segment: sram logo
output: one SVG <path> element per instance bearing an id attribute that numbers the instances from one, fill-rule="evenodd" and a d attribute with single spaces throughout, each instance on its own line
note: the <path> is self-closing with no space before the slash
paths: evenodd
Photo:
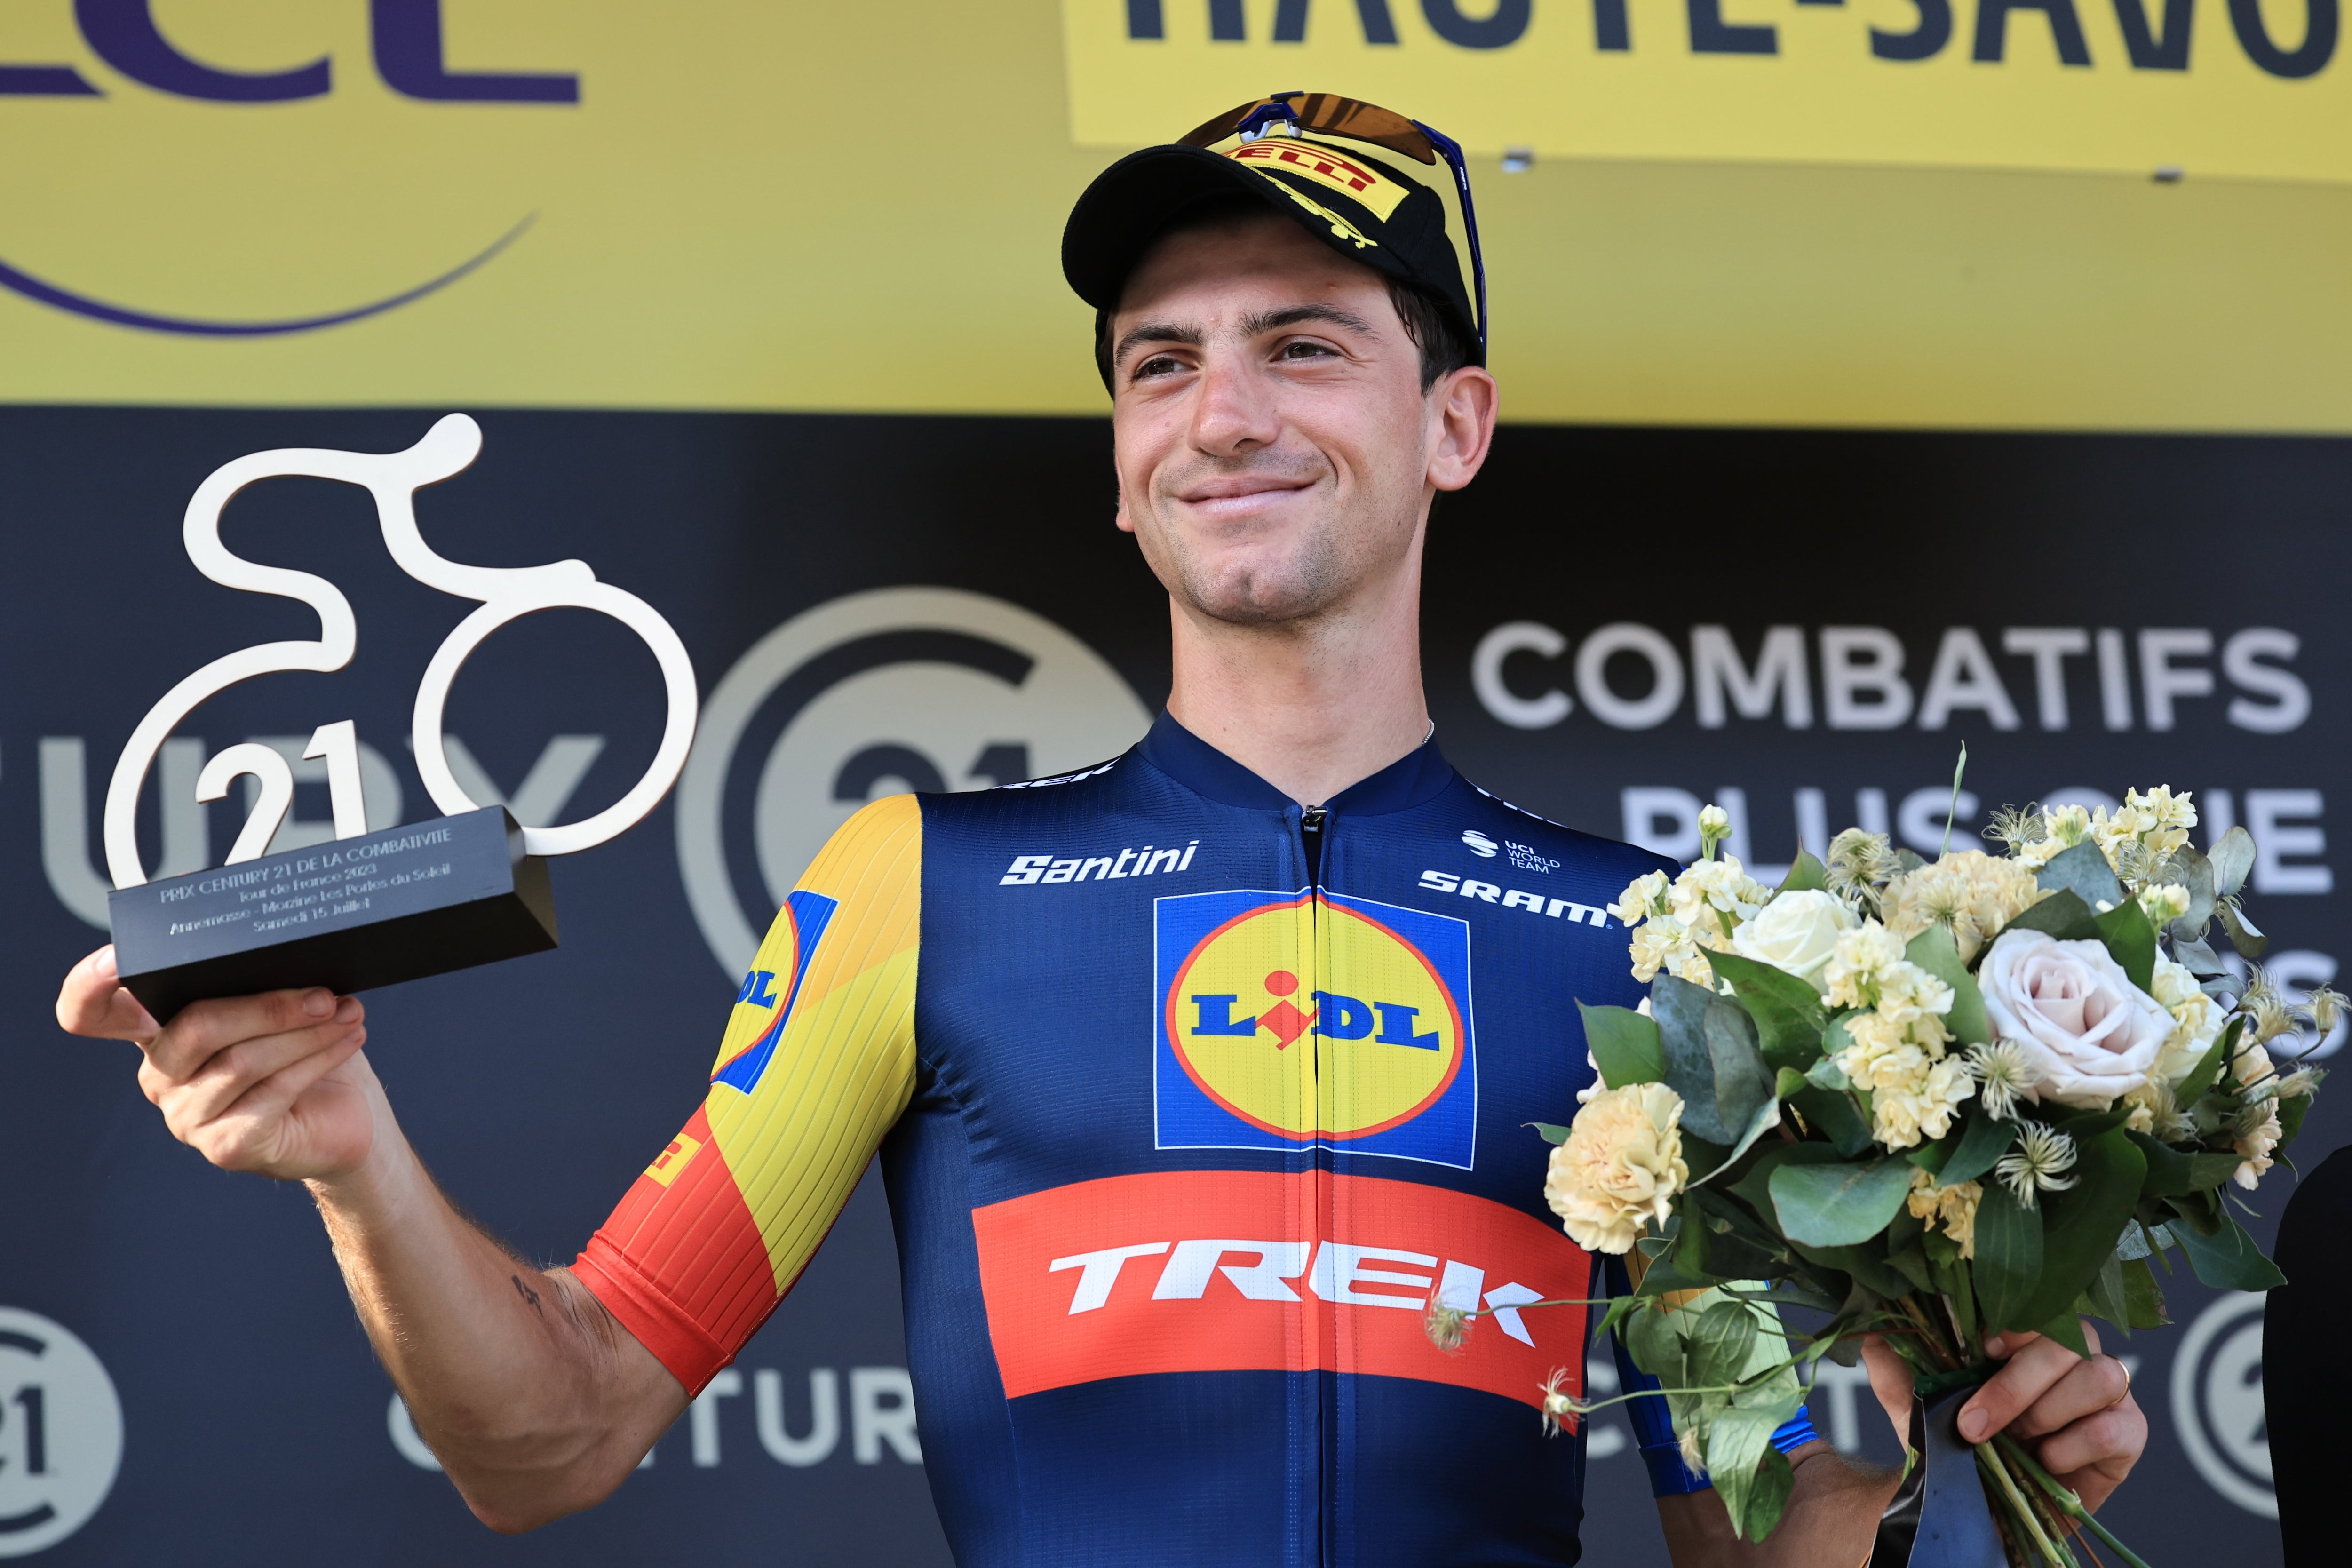
<path id="1" fill-rule="evenodd" d="M 973 1211 L 991 1337 L 1009 1397 L 1099 1379 L 1160 1373 L 1316 1369 L 1454 1384 L 1538 1405 L 1542 1383 L 1558 1365 L 1580 1365 L 1586 1310 L 1580 1303 L 1528 1310 L 1535 1301 L 1579 1302 L 1590 1293 L 1591 1258 L 1550 1225 L 1515 1208 L 1457 1191 L 1392 1180 L 1321 1173 L 1199 1172 L 1145 1173 L 1054 1188 Z M 1423 1331 L 1423 1314 L 1433 1302 L 1486 1310 L 1458 1353 L 1437 1351 Z"/>

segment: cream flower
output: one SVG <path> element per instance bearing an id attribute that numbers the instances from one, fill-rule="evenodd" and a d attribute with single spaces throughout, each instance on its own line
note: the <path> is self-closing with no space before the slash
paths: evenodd
<path id="1" fill-rule="evenodd" d="M 1923 1170 L 1915 1170 L 1906 1205 L 1910 1213 L 1927 1223 L 1927 1228 L 1942 1230 L 1957 1246 L 1962 1258 L 1974 1258 L 1974 1223 L 1983 1190 L 1980 1182 L 1969 1181 L 1939 1187 L 1934 1175 Z"/>
<path id="2" fill-rule="evenodd" d="M 2093 833 L 2112 863 L 2121 858 L 2121 847 L 2126 841 L 2139 846 L 2143 857 L 2151 861 L 2159 860 L 2189 843 L 2189 831 L 2199 820 L 2191 795 L 2185 792 L 2177 796 L 2165 785 L 2148 791 L 2128 790 L 2123 805 L 2110 816 L 2103 809 L 2094 820 Z"/>
<path id="3" fill-rule="evenodd" d="M 1733 952 L 1771 965 L 1808 982 L 1818 992 L 1828 988 L 1822 975 L 1842 933 L 1857 928 L 1860 921 L 1835 895 L 1818 889 L 1784 891 L 1772 898 L 1760 912 L 1736 929 L 1729 944 Z"/>
<path id="4" fill-rule="evenodd" d="M 1605 1090 L 1589 1101 L 1574 1119 L 1567 1141 L 1551 1152 L 1545 1188 L 1546 1202 L 1563 1219 L 1565 1232 L 1587 1251 L 1622 1255 L 1630 1250 L 1649 1221 L 1664 1222 L 1671 1213 L 1673 1199 L 1689 1180 L 1678 1128 L 1684 1103 L 1674 1090 L 1657 1082 Z"/>
<path id="5" fill-rule="evenodd" d="M 1892 1022 L 1908 1025 L 1926 1016 L 1948 1014 L 1954 997 L 1950 987 L 1905 958 L 1903 942 L 1876 921 L 1864 921 L 1859 928 L 1841 934 L 1823 973 L 1828 1000 L 1835 1006 L 1874 1009 Z M 1946 1037 L 1937 1026 L 1937 1038 Z"/>
<path id="6" fill-rule="evenodd" d="M 2093 821 L 2087 809 L 2078 805 L 2046 808 L 2042 814 L 2042 837 L 2021 844 L 2013 858 L 2029 869 L 2038 869 L 2065 849 L 2092 838 Z"/>
<path id="7" fill-rule="evenodd" d="M 2160 952 L 2157 954 L 2150 989 L 2157 1001 L 2169 1013 L 2175 1022 L 2151 1068 L 2151 1078 L 2167 1086 L 2179 1084 L 2205 1056 L 2227 1022 L 2221 1009 L 2201 989 L 2194 973 Z"/>
<path id="8" fill-rule="evenodd" d="M 2078 1155 L 2072 1137 L 2039 1123 L 2029 1121 L 2022 1124 L 2017 1145 L 1996 1164 L 1996 1174 L 2010 1187 L 2021 1207 L 2035 1208 L 2040 1190 L 2060 1191 L 2074 1186 L 2080 1176 L 2063 1174 L 2076 1164 Z"/>
<path id="9" fill-rule="evenodd" d="M 2009 931 L 1993 942 L 1979 970 L 1979 982 L 1990 1023 L 1998 1037 L 2018 1041 L 2033 1059 L 2036 1072 L 2032 1099 L 2051 1098 L 2070 1105 L 2102 1110 L 2145 1082 L 2178 1022 L 2157 1000 L 2134 985 L 2101 942 L 2088 940 L 2059 942 L 2038 931 Z"/>
<path id="10" fill-rule="evenodd" d="M 1934 924 L 1949 929 L 1962 962 L 1972 962 L 1984 944 L 2018 915 L 2045 896 L 2032 870 L 2014 860 L 1973 850 L 1948 853 L 1939 860 L 1899 878 L 1887 888 L 1888 926 L 1896 937 L 1906 942 Z"/>
<path id="11" fill-rule="evenodd" d="M 1964 1063 L 1956 1058 L 1932 1062 L 1922 1074 L 1901 1085 L 1890 1084 L 1873 1092 L 1874 1138 L 1888 1149 L 1914 1148 L 1924 1139 L 1940 1139 L 1950 1131 L 1962 1103 L 1975 1092 L 1975 1084 Z"/>
<path id="12" fill-rule="evenodd" d="M 2232 1146 L 2242 1158 L 2231 1179 L 2243 1189 L 2255 1190 L 2261 1178 L 2273 1164 L 2273 1154 L 2283 1134 L 2275 1100 L 2267 1099 L 2240 1114 Z"/>
<path id="13" fill-rule="evenodd" d="M 2126 1124 L 2128 1131 L 2152 1135 L 2169 1144 L 2186 1144 L 2197 1140 L 2195 1121 L 2179 1111 L 2172 1087 L 2165 1082 L 2152 1080 L 2125 1097 L 2123 1103 L 2132 1108 Z"/>
<path id="14" fill-rule="evenodd" d="M 1670 915 L 1654 916 L 1634 931 L 1629 944 L 1633 977 L 1645 984 L 1654 979 L 1661 969 L 1674 970 L 1695 947 L 1683 925 Z"/>
<path id="15" fill-rule="evenodd" d="M 2022 1043 L 2006 1040 L 1970 1047 L 1969 1054 L 1972 1073 L 1979 1085 L 1981 1106 L 1996 1121 L 2014 1121 L 2018 1100 L 2030 1092 L 2036 1079 L 2033 1063 Z"/>
<path id="16" fill-rule="evenodd" d="M 1755 918 L 1771 896 L 1771 891 L 1748 876 L 1737 857 L 1726 856 L 1720 859 L 1697 861 L 1685 868 L 1676 879 L 1670 893 L 1672 914 L 1691 930 L 1702 945 L 1721 949 L 1727 940 L 1724 929 Z"/>
<path id="17" fill-rule="evenodd" d="M 1609 910 L 1627 928 L 1638 925 L 1645 919 L 1668 912 L 1669 879 L 1663 870 L 1654 870 L 1637 879 L 1625 889 L 1620 899 Z"/>

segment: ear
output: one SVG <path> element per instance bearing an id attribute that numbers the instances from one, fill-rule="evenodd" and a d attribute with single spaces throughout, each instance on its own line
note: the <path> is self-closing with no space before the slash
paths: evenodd
<path id="1" fill-rule="evenodd" d="M 1457 369 L 1432 387 L 1428 395 L 1430 458 L 1427 472 L 1429 482 L 1439 491 L 1459 490 L 1468 485 L 1482 467 L 1490 447 L 1497 415 L 1498 390 L 1493 376 L 1482 367 L 1466 366 Z"/>

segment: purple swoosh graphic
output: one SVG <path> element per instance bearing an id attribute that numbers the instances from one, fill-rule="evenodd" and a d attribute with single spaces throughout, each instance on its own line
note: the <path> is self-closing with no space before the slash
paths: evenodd
<path id="1" fill-rule="evenodd" d="M 271 321 L 218 321 L 160 315 L 130 309 L 74 293 L 27 274 L 0 260 L 0 286 L 48 306 L 112 324 L 149 331 L 196 336 L 250 337 L 288 334 L 331 327 L 386 312 L 419 300 L 454 283 L 491 260 L 516 240 L 537 220 L 535 212 L 523 219 L 483 251 L 441 276 L 396 295 L 362 306 L 321 316 Z"/>

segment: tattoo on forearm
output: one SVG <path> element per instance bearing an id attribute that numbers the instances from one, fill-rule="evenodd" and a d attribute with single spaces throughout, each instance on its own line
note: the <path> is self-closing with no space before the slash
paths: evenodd
<path id="1" fill-rule="evenodd" d="M 541 1306 L 540 1294 L 525 1284 L 518 1275 L 510 1275 L 510 1280 L 524 1301 L 543 1317 L 544 1313 Z"/>

